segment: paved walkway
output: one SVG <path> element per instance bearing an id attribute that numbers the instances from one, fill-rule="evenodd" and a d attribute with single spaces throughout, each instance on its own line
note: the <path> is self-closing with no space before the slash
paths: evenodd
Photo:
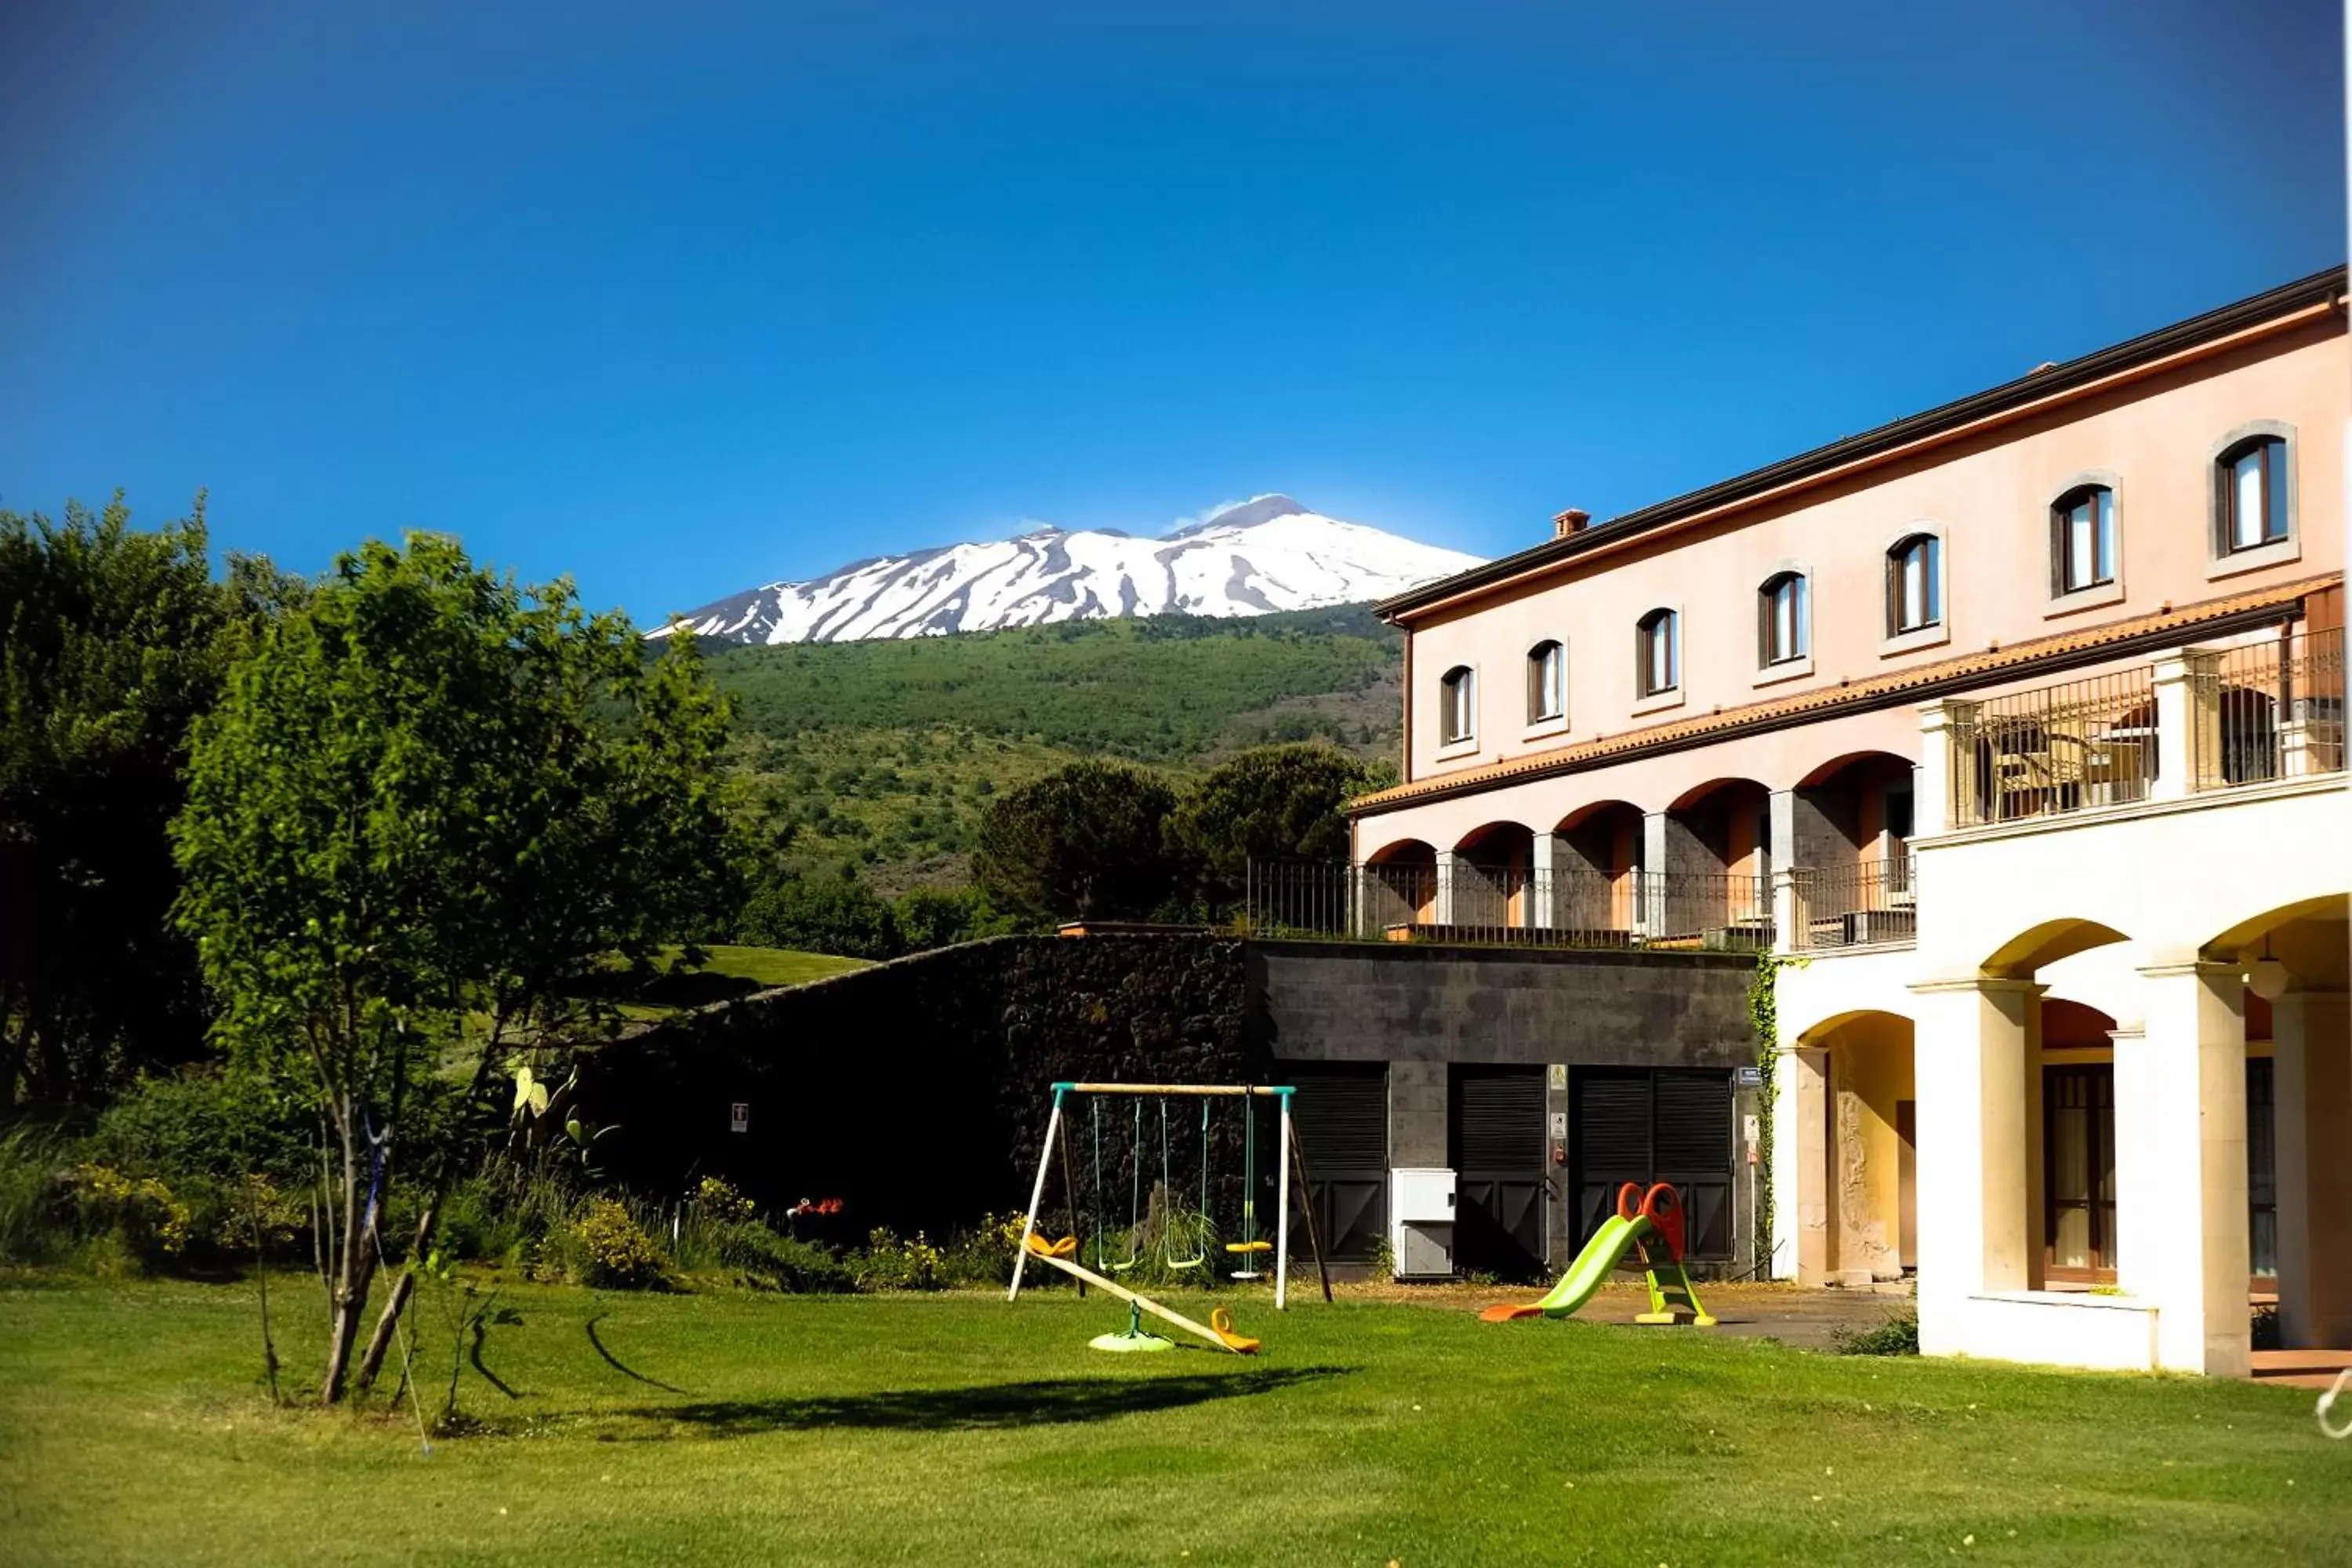
<path id="1" fill-rule="evenodd" d="M 1712 1331 L 1743 1337 L 1772 1338 L 1796 1348 L 1827 1349 L 1835 1331 L 1869 1329 L 1910 1308 L 1908 1286 L 1888 1286 L 1877 1290 L 1826 1289 L 1776 1284 L 1700 1284 L 1696 1288 L 1701 1302 L 1719 1321 Z M 1474 1311 L 1502 1301 L 1532 1301 L 1543 1292 L 1540 1287 L 1472 1286 L 1458 1284 L 1402 1285 L 1370 1281 L 1339 1284 L 1334 1289 L 1342 1299 L 1369 1300 L 1422 1305 L 1439 1310 Z M 1638 1280 L 1619 1280 L 1605 1286 L 1578 1315 L 1590 1321 L 1630 1324 L 1649 1306 L 1645 1290 Z M 1302 1289 L 1310 1296 L 1317 1289 L 1310 1268 Z M 1303 1283 L 1293 1275 L 1295 1300 Z"/>

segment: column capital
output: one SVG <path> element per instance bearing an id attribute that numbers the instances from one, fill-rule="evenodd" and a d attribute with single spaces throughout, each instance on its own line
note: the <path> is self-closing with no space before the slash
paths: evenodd
<path id="1" fill-rule="evenodd" d="M 1979 701 L 1956 699 L 1939 699 L 1918 706 L 1920 727 L 1924 733 L 1939 732 L 1956 724 L 1973 721 L 1982 705 Z"/>
<path id="2" fill-rule="evenodd" d="M 1906 988 L 1916 994 L 1969 993 L 1984 994 L 2030 994 L 2037 996 L 2046 994 L 2049 985 L 2034 981 L 2003 977 L 1979 976 L 1975 977 L 1913 982 Z"/>

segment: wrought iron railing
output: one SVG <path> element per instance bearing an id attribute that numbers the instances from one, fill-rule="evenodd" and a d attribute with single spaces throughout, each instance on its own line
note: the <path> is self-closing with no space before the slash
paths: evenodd
<path id="1" fill-rule="evenodd" d="M 2006 822 L 2146 799 L 2158 773 L 2157 709 L 2152 669 L 2142 667 L 1979 701 L 1951 704 L 1953 824 L 1961 826 Z"/>
<path id="2" fill-rule="evenodd" d="M 2346 675 L 2344 630 L 2282 634 L 2251 644 L 2195 657 L 2191 748 L 2193 787 L 2200 791 L 2343 771 L 2346 765 Z"/>
<path id="3" fill-rule="evenodd" d="M 1917 935 L 1914 860 L 1907 855 L 1834 866 L 1797 868 L 1791 878 L 1795 902 L 1791 916 L 1790 947 L 1808 950 L 1913 942 Z"/>
<path id="4" fill-rule="evenodd" d="M 1255 935 L 1369 941 L 1435 941 L 1552 947 L 1638 947 L 1761 951 L 1774 939 L 1768 879 L 1750 875 L 1549 870 L 1452 863 L 1371 864 L 1253 861 L 1249 868 L 1242 924 Z"/>

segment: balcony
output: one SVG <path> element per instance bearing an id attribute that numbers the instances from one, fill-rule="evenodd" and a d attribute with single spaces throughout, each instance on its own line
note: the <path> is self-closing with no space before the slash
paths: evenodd
<path id="1" fill-rule="evenodd" d="M 2144 667 L 1980 700 L 1948 700 L 1927 708 L 1927 769 L 1943 779 L 1948 828 L 1963 830 L 2338 773 L 2346 768 L 2344 629 L 2298 632 L 2284 627 L 2230 648 L 2187 648 Z"/>
<path id="2" fill-rule="evenodd" d="M 1789 908 L 1785 916 L 1790 951 L 1814 951 L 1870 946 L 1909 945 L 1916 940 L 1917 926 L 1914 860 L 1907 854 L 1842 866 L 1792 868 L 1788 879 Z"/>
<path id="3" fill-rule="evenodd" d="M 1252 861 L 1241 923 L 1251 935 L 1372 942 L 1433 942 L 1539 947 L 1759 952 L 1770 949 L 1774 938 L 1769 884 L 1761 877 L 1705 873 L 1508 870 L 1461 862 L 1434 866 Z"/>

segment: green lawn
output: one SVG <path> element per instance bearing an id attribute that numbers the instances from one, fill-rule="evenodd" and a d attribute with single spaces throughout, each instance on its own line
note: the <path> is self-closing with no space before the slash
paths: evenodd
<path id="1" fill-rule="evenodd" d="M 869 966 L 868 960 L 822 953 L 751 946 L 720 945 L 705 949 L 710 956 L 705 967 L 690 972 L 671 969 L 618 1004 L 624 1016 L 650 1021 L 668 1016 L 681 1009 L 720 1002 L 770 987 L 802 984 Z M 675 963 L 677 949 L 669 949 L 662 959 L 665 965 Z"/>
<path id="2" fill-rule="evenodd" d="M 12 1563 L 2193 1563 L 2352 1561 L 2352 1448 L 2320 1435 L 2309 1394 L 2243 1384 L 2032 1373 L 1939 1362 L 1840 1359 L 1702 1333 L 1537 1321 L 1496 1327 L 1418 1305 L 1310 1304 L 1276 1320 L 1261 1301 L 1241 1301 L 1242 1327 L 1268 1342 L 1254 1362 L 1203 1352 L 1114 1359 L 1083 1348 L 1116 1314 L 1059 1290 L 1010 1306 L 990 1297 L 782 1299 L 731 1292 L 646 1298 L 534 1287 L 512 1294 L 523 1321 L 493 1331 L 481 1363 L 512 1394 L 467 1368 L 462 1403 L 486 1430 L 421 1449 L 409 1417 L 272 1410 L 258 1394 L 251 1289 L 157 1282 L 0 1289 L 0 1558 Z M 313 1365 L 315 1286 L 281 1283 L 281 1331 L 294 1366 Z"/>

